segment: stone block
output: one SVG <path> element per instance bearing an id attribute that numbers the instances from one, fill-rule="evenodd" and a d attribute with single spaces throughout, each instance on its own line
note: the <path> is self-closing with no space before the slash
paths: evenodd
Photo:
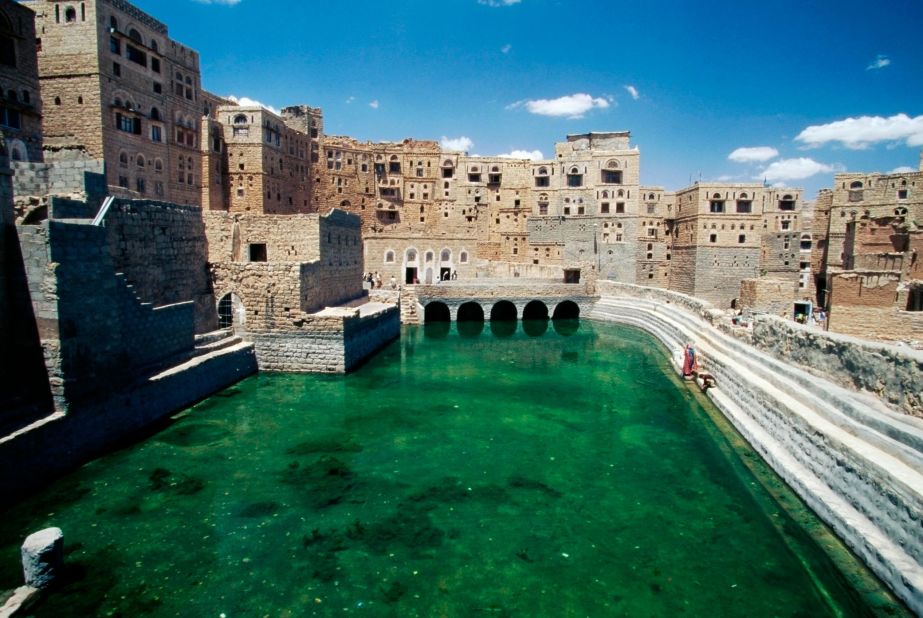
<path id="1" fill-rule="evenodd" d="M 25 540 L 21 548 L 22 562 L 26 585 L 41 589 L 51 586 L 60 574 L 63 563 L 63 534 L 60 528 L 52 527 L 31 534 Z"/>

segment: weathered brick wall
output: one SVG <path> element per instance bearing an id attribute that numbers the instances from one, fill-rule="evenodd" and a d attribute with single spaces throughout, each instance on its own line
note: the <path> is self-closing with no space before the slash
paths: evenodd
<path id="1" fill-rule="evenodd" d="M 842 305 L 832 308 L 828 315 L 829 330 L 833 332 L 873 340 L 897 342 L 923 341 L 923 312 L 909 312 L 895 306 Z"/>
<path id="2" fill-rule="evenodd" d="M 37 202 L 46 202 L 49 195 L 64 196 L 74 196 L 98 206 L 107 193 L 107 188 L 104 171 L 105 165 L 103 159 L 93 160 L 81 158 L 63 160 L 47 160 L 43 163 L 12 163 L 14 173 L 13 186 L 18 215 L 22 218 Z"/>
<path id="3" fill-rule="evenodd" d="M 475 259 L 476 240 L 473 236 L 461 237 L 447 235 L 437 238 L 430 237 L 377 234 L 364 236 L 364 260 L 366 272 L 378 273 L 382 276 L 383 287 L 390 287 L 391 276 L 399 284 L 405 283 L 406 267 L 417 268 L 419 280 L 426 282 L 427 268 L 433 271 L 433 281 L 445 268 L 461 279 L 474 278 L 478 270 L 485 263 Z M 412 252 L 417 258 L 408 262 L 408 251 Z M 431 256 L 431 260 L 427 261 L 427 256 Z"/>
<path id="4" fill-rule="evenodd" d="M 110 206 L 102 223 L 107 231 L 108 248 L 115 269 L 124 275 L 142 301 L 158 306 L 190 301 L 195 304 L 195 328 L 198 333 L 214 330 L 217 320 L 214 298 L 208 278 L 205 229 L 201 210 L 196 207 L 149 201 L 118 200 Z"/>
<path id="5" fill-rule="evenodd" d="M 319 215 L 269 215 L 211 212 L 205 211 L 203 215 L 208 243 L 208 262 L 215 263 L 228 261 L 239 262 L 250 262 L 250 244 L 261 244 L 266 246 L 266 257 L 268 262 L 310 262 L 320 258 L 320 232 Z"/>

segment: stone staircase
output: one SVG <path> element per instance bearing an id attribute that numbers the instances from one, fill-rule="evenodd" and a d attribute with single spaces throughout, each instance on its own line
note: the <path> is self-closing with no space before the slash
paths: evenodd
<path id="1" fill-rule="evenodd" d="M 588 317 L 631 325 L 651 333 L 665 345 L 675 367 L 680 368 L 685 342 L 694 341 L 705 368 L 717 378 L 718 387 L 708 391 L 709 397 L 764 459 L 916 613 L 923 611 L 923 532 L 919 523 L 923 517 L 923 422 L 890 409 L 872 395 L 849 390 L 807 372 L 804 368 L 783 362 L 711 326 L 701 318 L 672 304 L 654 300 L 625 297 L 602 297 Z"/>
<path id="2" fill-rule="evenodd" d="M 235 334 L 232 328 L 226 328 L 213 331 L 195 336 L 195 349 L 197 354 L 210 352 L 227 348 L 238 344 L 243 341 L 241 337 Z"/>

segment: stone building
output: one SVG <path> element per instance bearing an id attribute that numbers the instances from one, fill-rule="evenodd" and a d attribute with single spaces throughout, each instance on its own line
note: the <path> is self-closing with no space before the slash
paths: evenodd
<path id="1" fill-rule="evenodd" d="M 310 170 L 311 141 L 306 133 L 291 128 L 282 117 L 261 106 L 226 105 L 217 106 L 215 130 L 221 133 L 211 136 L 210 152 L 206 156 L 208 173 L 215 181 L 208 184 L 208 201 L 203 201 L 210 209 L 259 214 L 292 214 L 309 212 L 311 199 Z"/>
<path id="2" fill-rule="evenodd" d="M 923 160 L 920 171 L 894 174 L 872 174 L 850 173 L 836 175 L 833 189 L 821 192 L 817 200 L 813 230 L 816 240 L 811 260 L 816 277 L 818 302 L 828 310 L 828 329 L 837 332 L 889 340 L 923 340 L 923 272 L 920 268 L 920 255 L 923 251 L 923 230 L 919 227 L 923 217 Z"/>
<path id="3" fill-rule="evenodd" d="M 399 312 L 395 306 L 369 302 L 361 281 L 363 248 L 359 217 L 333 209 L 326 215 L 280 215 L 204 212 L 208 241 L 208 261 L 217 305 L 219 326 L 233 330 L 255 344 L 260 367 L 267 370 L 345 372 L 399 334 Z"/>
<path id="4" fill-rule="evenodd" d="M 722 308 L 731 307 L 739 294 L 741 280 L 766 276 L 791 282 L 791 300 L 796 296 L 799 266 L 802 204 L 800 190 L 767 188 L 758 183 L 735 184 L 725 183 L 697 183 L 676 192 L 676 203 L 671 227 L 672 237 L 668 288 L 704 299 Z"/>
<path id="5" fill-rule="evenodd" d="M 11 0 L 1 0 L 0 5 L 0 150 L 4 151 L 12 162 L 33 162 L 42 160 L 42 113 L 36 44 L 35 16 L 32 10 Z"/>
<path id="6" fill-rule="evenodd" d="M 24 3 L 36 13 L 39 71 L 42 95 L 46 160 L 69 159 L 64 153 L 77 151 L 85 159 L 105 161 L 105 179 L 112 193 L 132 197 L 149 197 L 181 204 L 198 204 L 201 198 L 200 122 L 210 111 L 202 97 L 198 53 L 171 39 L 165 25 L 124 0 L 86 0 L 79 2 L 31 0 Z"/>

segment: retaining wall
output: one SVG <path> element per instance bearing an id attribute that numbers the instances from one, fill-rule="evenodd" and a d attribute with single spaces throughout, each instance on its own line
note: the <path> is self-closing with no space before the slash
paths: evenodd
<path id="1" fill-rule="evenodd" d="M 833 530 L 918 614 L 923 612 L 923 456 L 923 421 L 891 409 L 868 393 L 860 393 L 814 375 L 789 360 L 784 352 L 778 357 L 749 344 L 705 303 L 675 293 L 606 284 L 591 317 L 632 325 L 655 335 L 667 348 L 675 366 L 680 366 L 684 341 L 694 341 L 707 370 L 717 377 L 718 387 L 708 391 L 708 395 L 748 442 Z M 813 348 L 816 344 L 816 337 L 793 337 L 793 347 Z M 769 327 L 778 327 L 783 337 L 788 325 L 769 321 Z M 753 338 L 766 345 L 761 335 Z"/>

